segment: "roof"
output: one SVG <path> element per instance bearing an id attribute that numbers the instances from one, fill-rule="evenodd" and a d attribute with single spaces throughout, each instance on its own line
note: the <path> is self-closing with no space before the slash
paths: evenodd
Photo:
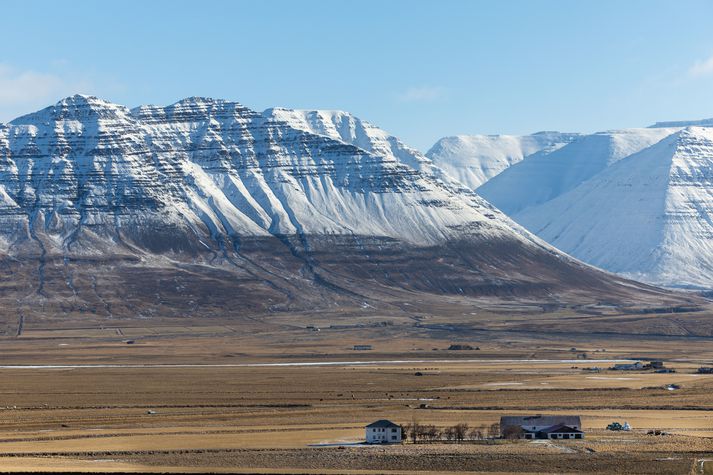
<path id="1" fill-rule="evenodd" d="M 374 422 L 366 426 L 368 428 L 387 428 L 396 427 L 396 428 L 400 427 L 400 426 L 388 420 L 383 419 Z"/>
<path id="2" fill-rule="evenodd" d="M 503 416 L 500 420 L 500 424 L 501 428 L 512 426 L 530 426 L 534 425 L 539 426 L 545 426 L 550 427 L 558 425 L 574 426 L 581 427 L 581 421 L 580 416 L 566 415 L 557 416 L 553 415 L 534 415 L 532 416 Z"/>
<path id="3" fill-rule="evenodd" d="M 548 434 L 555 433 L 582 433 L 582 431 L 573 428 L 563 424 L 557 424 L 557 425 L 546 428 L 537 432 L 548 433 Z"/>

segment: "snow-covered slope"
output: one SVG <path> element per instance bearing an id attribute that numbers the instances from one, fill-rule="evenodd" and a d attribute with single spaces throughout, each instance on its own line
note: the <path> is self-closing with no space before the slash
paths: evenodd
<path id="1" fill-rule="evenodd" d="M 540 132 L 535 134 L 523 136 L 503 135 L 462 135 L 441 138 L 425 155 L 432 160 L 434 164 L 459 181 L 474 190 L 507 168 L 534 154 L 546 155 L 560 148 L 576 139 L 578 134 L 551 132 Z"/>
<path id="2" fill-rule="evenodd" d="M 3 294 L 13 302 L 30 302 L 32 296 L 56 303 L 59 309 L 74 308 L 79 300 L 85 312 L 105 308 L 106 313 L 157 314 L 250 306 L 263 309 L 336 305 L 345 300 L 360 305 L 371 295 L 404 291 L 584 302 L 668 299 L 658 290 L 630 284 L 577 262 L 536 238 L 470 190 L 448 176 L 418 152 L 384 132 L 346 113 L 273 109 L 260 114 L 234 102 L 202 98 L 188 98 L 166 107 L 142 106 L 132 110 L 94 97 L 77 95 L 0 127 L 0 251 L 7 257 L 1 270 L 23 295 Z"/>
<path id="3" fill-rule="evenodd" d="M 670 135 L 659 142 L 614 164 L 595 176 L 546 203 L 521 210 L 512 215 L 516 220 L 558 248 L 594 265 L 638 279 L 668 285 L 713 288 L 713 128 L 688 127 Z"/>
<path id="4" fill-rule="evenodd" d="M 41 224 L 49 246 L 69 247 L 85 231 L 92 233 L 157 221 L 166 226 L 184 229 L 188 234 L 214 236 L 262 236 L 278 234 L 355 234 L 396 238 L 415 244 L 430 244 L 457 236 L 462 228 L 477 227 L 484 236 L 512 233 L 510 221 L 474 194 L 462 194 L 430 179 L 401 161 L 409 149 L 398 142 L 375 141 L 358 148 L 340 139 L 329 139 L 303 131 L 230 102 L 193 98 L 165 107 L 143 106 L 132 111 L 91 97 L 75 96 L 37 113 L 18 118 L 0 132 L 0 143 L 4 150 L 0 178 L 4 233 L 11 228 L 30 237 L 36 221 Z"/>
<path id="5" fill-rule="evenodd" d="M 404 144 L 401 140 L 382 129 L 347 112 L 330 110 L 300 110 L 281 108 L 271 108 L 263 112 L 264 116 L 283 123 L 292 128 L 313 134 L 320 135 L 348 144 L 358 147 L 372 154 L 397 161 L 421 172 L 430 178 L 446 182 L 453 186 L 460 187 L 451 177 L 444 173 L 443 168 L 434 165 L 431 160 L 419 151 Z"/>
<path id="6" fill-rule="evenodd" d="M 548 154 L 536 154 L 508 168 L 478 188 L 477 192 L 501 210 L 512 216 L 528 207 L 546 202 L 576 187 L 621 159 L 656 143 L 680 129 L 674 128 L 642 128 L 640 129 L 625 129 L 598 133 L 580 137 L 568 144 Z"/>

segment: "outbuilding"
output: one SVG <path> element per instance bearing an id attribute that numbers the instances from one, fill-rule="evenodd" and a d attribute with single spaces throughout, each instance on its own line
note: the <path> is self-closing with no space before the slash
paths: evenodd
<path id="1" fill-rule="evenodd" d="M 644 364 L 640 362 L 636 362 L 635 363 L 615 364 L 613 367 L 609 368 L 613 370 L 624 371 L 634 371 L 641 370 L 645 369 Z"/>
<path id="2" fill-rule="evenodd" d="M 584 438 L 584 432 L 582 431 L 581 420 L 579 416 L 565 415 L 533 415 L 529 416 L 505 416 L 501 417 L 500 424 L 501 437 L 510 438 L 543 439 L 580 439 Z"/>
<path id="3" fill-rule="evenodd" d="M 366 442 L 371 444 L 386 443 L 401 443 L 402 439 L 402 432 L 400 426 L 388 420 L 383 419 L 374 422 L 366 426 Z"/>
<path id="4" fill-rule="evenodd" d="M 535 433 L 533 438 L 542 439 L 580 439 L 584 438 L 584 433 L 581 431 L 567 426 L 563 424 L 559 424 L 554 426 L 544 429 Z"/>

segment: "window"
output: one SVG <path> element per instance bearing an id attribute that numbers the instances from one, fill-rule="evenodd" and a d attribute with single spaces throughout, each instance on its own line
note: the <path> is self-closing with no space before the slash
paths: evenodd
<path id="1" fill-rule="evenodd" d="M 397 438 L 397 436 L 396 435 L 392 435 L 391 438 L 391 440 L 396 440 Z"/>
<path id="2" fill-rule="evenodd" d="M 397 431 L 397 429 L 396 428 L 392 428 L 391 431 L 392 433 L 396 433 Z"/>

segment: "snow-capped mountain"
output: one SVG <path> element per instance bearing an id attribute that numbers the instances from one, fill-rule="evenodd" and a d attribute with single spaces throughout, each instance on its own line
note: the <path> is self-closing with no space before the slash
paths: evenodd
<path id="1" fill-rule="evenodd" d="M 558 248 L 594 265 L 638 279 L 660 284 L 712 288 L 713 284 L 713 128 L 688 127 L 670 135 L 657 143 L 612 165 L 586 182 L 543 204 L 525 209 L 513 215 L 516 220 Z"/>
<path id="2" fill-rule="evenodd" d="M 528 207 L 544 203 L 574 188 L 623 158 L 654 144 L 679 129 L 673 128 L 642 128 L 617 130 L 581 136 L 570 143 L 548 154 L 536 154 L 508 168 L 478 188 L 476 192 L 501 210 L 512 216 Z"/>
<path id="3" fill-rule="evenodd" d="M 624 283 L 561 254 L 527 232 L 491 205 L 431 164 L 429 159 L 384 132 L 347 114 L 271 109 L 260 114 L 234 102 L 201 98 L 188 98 L 166 107 L 142 106 L 132 110 L 93 97 L 77 95 L 0 127 L 0 250 L 7 256 L 4 269 L 17 288 L 3 296 L 21 305 L 38 299 L 56 308 L 149 315 L 226 309 L 274 309 L 338 304 L 341 300 L 361 303 L 375 295 L 397 291 L 558 299 L 621 301 L 669 297 L 655 289 Z"/>
<path id="4" fill-rule="evenodd" d="M 504 135 L 461 135 L 441 138 L 425 155 L 432 160 L 434 164 L 459 181 L 474 190 L 506 169 L 528 157 L 535 155 L 546 155 L 562 147 L 576 139 L 580 134 L 552 132 L 541 132 L 524 136 Z"/>
<path id="5" fill-rule="evenodd" d="M 398 142 L 372 140 L 359 148 L 348 140 L 302 130 L 270 113 L 260 114 L 231 102 L 190 97 L 169 107 L 144 106 L 131 110 L 90 97 L 75 96 L 47 109 L 12 121 L 3 131 L 5 169 L 2 176 L 5 227 L 31 238 L 37 220 L 49 238 L 45 244 L 58 249 L 71 248 L 75 241 L 97 232 L 124 233 L 140 223 L 180 229 L 186 238 L 203 240 L 222 236 L 321 235 L 363 235 L 396 238 L 414 244 L 431 244 L 459 236 L 462 228 L 477 227 L 482 235 L 512 234 L 512 222 L 476 195 L 456 193 L 448 184 L 434 182 L 406 162 L 420 157 Z M 10 235 L 4 244 L 6 249 L 18 240 Z"/>

